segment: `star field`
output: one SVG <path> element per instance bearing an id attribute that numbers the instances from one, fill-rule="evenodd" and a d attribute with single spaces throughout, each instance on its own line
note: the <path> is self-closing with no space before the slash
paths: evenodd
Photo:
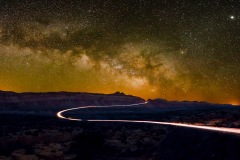
<path id="1" fill-rule="evenodd" d="M 90 1 L 78 0 L 61 1 L 53 0 L 16 0 L 8 1 L 0 0 L 0 90 L 9 90 L 19 92 L 33 91 L 31 92 L 62 91 L 110 93 L 120 91 L 145 98 L 155 98 L 159 97 L 171 100 L 192 100 L 225 103 L 240 104 L 240 98 L 240 4 L 238 0 L 215 1 L 200 0 L 193 2 L 189 0 L 160 1 L 156 0 L 121 0 L 117 1 L 109 0 L 94 0 Z"/>

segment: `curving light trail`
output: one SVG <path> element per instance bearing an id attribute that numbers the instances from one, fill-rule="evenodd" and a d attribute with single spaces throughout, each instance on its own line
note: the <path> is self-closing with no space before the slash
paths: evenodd
<path id="1" fill-rule="evenodd" d="M 165 125 L 183 127 L 197 129 L 213 131 L 222 132 L 224 132 L 236 134 L 240 134 L 240 129 L 236 128 L 217 127 L 207 126 L 201 126 L 188 124 L 176 123 L 168 122 L 150 121 L 131 120 L 130 120 L 87 120 L 85 121 L 96 122 L 117 122 L 134 123 L 145 123 L 152 124 Z M 72 118 L 65 117 L 64 118 L 63 113 L 70 111 L 82 109 L 93 108 L 104 108 L 111 107 L 128 106 L 136 106 L 146 104 L 147 102 L 143 103 L 141 103 L 125 105 L 117 105 L 99 106 L 86 106 L 73 108 L 67 109 L 60 111 L 57 113 L 57 117 L 63 119 L 74 121 L 83 121 L 82 119 Z"/>

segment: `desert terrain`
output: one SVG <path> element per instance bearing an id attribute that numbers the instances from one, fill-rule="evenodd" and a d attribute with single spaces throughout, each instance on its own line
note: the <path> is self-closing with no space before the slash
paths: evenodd
<path id="1" fill-rule="evenodd" d="M 166 160 L 177 159 L 181 160 L 204 159 L 211 159 L 215 160 L 224 159 L 233 160 L 240 159 L 240 154 L 238 148 L 240 148 L 240 134 L 228 133 L 172 126 L 140 123 L 104 122 L 88 122 L 87 119 L 137 120 L 173 122 L 203 126 L 211 126 L 233 128 L 240 128 L 240 110 L 239 106 L 213 104 L 202 102 L 187 102 L 169 101 L 161 99 L 148 100 L 148 103 L 136 106 L 119 106 L 108 108 L 90 108 L 74 111 L 70 111 L 64 114 L 66 117 L 79 118 L 83 119 L 82 122 L 60 119 L 55 115 L 58 111 L 70 108 L 82 106 L 124 105 L 140 103 L 145 103 L 143 99 L 118 92 L 106 95 L 102 94 L 78 93 L 69 93 L 65 92 L 53 93 L 22 93 L 6 92 L 0 91 L 0 159 L 24 160 L 30 159 L 34 160 L 43 159 L 49 160 L 76 159 L 91 160 L 89 159 L 104 160 L 156 160 L 160 159 Z"/>

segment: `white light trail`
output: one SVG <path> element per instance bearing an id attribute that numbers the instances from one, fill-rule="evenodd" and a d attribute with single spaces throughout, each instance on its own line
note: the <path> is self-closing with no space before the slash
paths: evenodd
<path id="1" fill-rule="evenodd" d="M 168 122 L 150 121 L 131 120 L 87 120 L 85 121 L 94 122 L 115 122 L 132 123 L 141 123 L 154 124 L 161 125 L 176 126 L 188 128 L 191 128 L 205 130 L 221 132 L 225 132 L 229 133 L 240 134 L 240 129 L 236 128 L 217 127 L 207 126 L 201 126 L 188 124 L 176 123 Z M 63 114 L 65 112 L 82 109 L 93 108 L 104 108 L 111 107 L 128 106 L 136 106 L 146 104 L 146 102 L 144 103 L 133 104 L 127 105 L 117 105 L 99 106 L 86 106 L 73 108 L 67 109 L 60 111 L 57 113 L 57 117 L 63 119 L 74 121 L 84 121 L 81 119 L 64 117 Z"/>

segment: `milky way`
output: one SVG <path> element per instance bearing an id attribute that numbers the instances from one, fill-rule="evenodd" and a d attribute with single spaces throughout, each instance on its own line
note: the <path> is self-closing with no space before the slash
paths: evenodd
<path id="1" fill-rule="evenodd" d="M 159 97 L 171 100 L 192 100 L 236 104 L 240 103 L 240 13 L 240 4 L 238 0 L 220 1 L 216 0 L 212 1 L 204 0 L 194 2 L 186 0 L 175 0 L 171 1 L 161 0 L 121 0 L 117 1 L 109 0 L 77 1 L 36 0 L 6 1 L 0 0 L 0 90 L 9 90 L 19 92 L 73 91 L 107 93 L 112 93 L 116 91 L 120 91 L 145 98 L 154 98 Z"/>

